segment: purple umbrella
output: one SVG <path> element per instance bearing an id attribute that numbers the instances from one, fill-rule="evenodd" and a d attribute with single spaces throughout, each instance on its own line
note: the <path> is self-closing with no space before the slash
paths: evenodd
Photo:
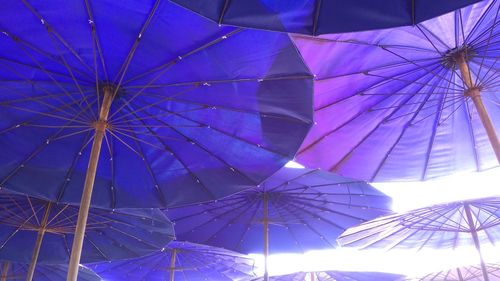
<path id="1" fill-rule="evenodd" d="M 482 270 L 480 266 L 464 266 L 462 267 L 456 268 L 433 273 L 423 276 L 416 278 L 418 279 L 412 278 L 407 280 L 432 281 L 483 281 Z M 487 269 L 490 280 L 500 280 L 500 264 L 494 264 L 486 264 L 486 269 Z"/>
<path id="2" fill-rule="evenodd" d="M 500 78 L 499 71 L 500 43 L 499 0 L 488 0 L 413 26 L 375 31 L 323 36 L 316 38 L 297 35 L 293 37 L 307 64 L 316 76 L 315 87 L 315 125 L 301 147 L 297 157 L 298 161 L 308 167 L 318 167 L 347 176 L 373 181 L 423 180 L 462 171 L 483 170 L 497 166 L 500 159 L 500 143 L 494 130 L 500 130 Z"/>
<path id="3" fill-rule="evenodd" d="M 342 0 L 211 0 L 172 0 L 175 2 L 221 24 L 231 25 L 268 30 L 310 34 L 314 35 L 330 33 L 337 33 L 386 28 L 404 25 L 414 25 L 420 22 L 477 2 L 481 0 L 386 0 L 382 1 L 364 0 L 346 1 Z"/>
<path id="4" fill-rule="evenodd" d="M 62 0 L 3 0 L 0 12 L 0 145 L 0 187 L 53 201 L 81 205 L 68 275 L 75 281 L 90 205 L 105 208 L 136 208 L 169 207 L 216 199 L 240 191 L 265 179 L 292 159 L 312 124 L 312 76 L 287 35 L 232 27 L 222 27 L 166 0 L 123 1 L 105 0 L 68 1 Z"/>
<path id="5" fill-rule="evenodd" d="M 265 260 L 265 272 L 267 277 L 267 257 L 269 253 L 300 252 L 316 249 L 332 248 L 337 246 L 336 239 L 347 228 L 389 212 L 391 199 L 365 182 L 344 177 L 318 170 L 283 168 L 258 186 L 217 201 L 169 209 L 166 213 L 175 224 L 177 239 L 221 247 L 244 253 L 263 253 Z"/>
<path id="6" fill-rule="evenodd" d="M 400 249 L 445 248 L 452 248 L 469 245 L 474 245 L 478 253 L 484 278 L 488 280 L 488 273 L 481 252 L 481 245 L 488 244 L 494 244 L 500 240 L 500 197 L 487 198 L 442 204 L 414 210 L 400 214 L 396 214 L 379 218 L 349 229 L 339 237 L 338 242 L 343 246 L 362 248 Z"/>
<path id="7" fill-rule="evenodd" d="M 125 280 L 142 281 L 195 281 L 199 280 L 208 281 L 223 281 L 246 280 L 256 276 L 253 272 L 254 268 L 254 260 L 247 256 L 230 251 L 214 247 L 185 242 L 173 241 L 160 251 L 138 258 L 126 260 L 93 264 L 88 266 L 108 281 L 121 281 Z"/>

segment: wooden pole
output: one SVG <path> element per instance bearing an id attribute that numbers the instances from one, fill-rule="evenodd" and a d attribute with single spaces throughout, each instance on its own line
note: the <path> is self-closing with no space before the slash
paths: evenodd
<path id="1" fill-rule="evenodd" d="M 7 260 L 5 263 L 4 261 L 2 272 L 1 278 L 0 280 L 3 281 L 7 281 L 7 278 L 10 264 Z"/>
<path id="2" fill-rule="evenodd" d="M 263 217 L 264 237 L 264 270 L 265 268 L 264 277 L 264 281 L 269 281 L 268 266 L 269 244 L 269 233 L 268 202 L 268 196 L 267 192 L 264 191 L 263 204 L 264 209 L 263 211 L 264 219 Z"/>
<path id="3" fill-rule="evenodd" d="M 462 53 L 456 56 L 456 62 L 460 71 L 463 81 L 467 88 L 464 94 L 465 96 L 469 96 L 472 100 L 479 115 L 482 123 L 485 129 L 491 145 L 495 153 L 498 162 L 500 165 L 500 142 L 496 133 L 492 122 L 482 100 L 481 95 L 480 88 L 476 87 L 473 83 L 471 75 L 470 70 L 466 61 L 465 55 L 466 54 Z"/>
<path id="4" fill-rule="evenodd" d="M 464 207 L 466 215 L 467 221 L 474 243 L 476 249 L 478 253 L 480 259 L 480 263 L 484 281 L 489 281 L 489 280 L 487 269 L 481 252 L 480 244 L 476 229 L 472 216 L 469 204 L 468 203 L 464 203 Z"/>
<path id="5" fill-rule="evenodd" d="M 78 272 L 86 226 L 91 200 L 94 182 L 101 148 L 107 125 L 107 120 L 113 98 L 113 89 L 108 86 L 104 86 L 104 97 L 100 109 L 99 120 L 94 123 L 95 129 L 95 133 L 87 170 L 80 206 L 76 228 L 72 248 L 69 266 L 68 270 L 67 281 L 77 281 Z"/>
<path id="6" fill-rule="evenodd" d="M 175 279 L 175 269 L 176 261 L 177 249 L 174 248 L 172 251 L 171 261 L 170 266 L 170 276 L 169 280 L 172 281 L 176 280 Z"/>
<path id="7" fill-rule="evenodd" d="M 37 236 L 37 238 L 33 252 L 26 279 L 26 281 L 32 281 L 34 274 L 37 262 L 38 257 L 40 252 L 43 239 L 46 230 L 48 219 L 52 205 L 51 202 L 47 202 L 45 210 L 44 215 L 41 221 Z"/>

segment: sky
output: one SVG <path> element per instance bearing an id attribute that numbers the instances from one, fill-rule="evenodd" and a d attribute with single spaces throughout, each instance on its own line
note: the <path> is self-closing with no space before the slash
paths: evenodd
<path id="1" fill-rule="evenodd" d="M 396 273 L 408 276 L 417 276 L 458 266 L 478 264 L 478 257 L 474 248 L 465 248 L 450 250 L 396 251 L 385 252 L 374 250 L 357 250 L 345 248 L 308 252 L 304 254 L 277 254 L 269 256 L 269 275 L 279 275 L 302 271 L 342 270 L 349 271 L 375 271 Z M 396 212 L 400 212 L 445 202 L 493 196 L 500 196 L 500 167 L 486 171 L 477 173 L 464 173 L 422 182 L 388 183 L 374 183 L 373 186 L 392 197 L 393 201 L 392 209 Z M 486 261 L 500 262 L 500 247 L 483 246 L 483 255 Z M 253 254 L 258 268 L 255 272 L 259 275 L 263 273 L 263 255 Z M 300 168 L 299 164 L 289 162 L 288 167 Z"/>

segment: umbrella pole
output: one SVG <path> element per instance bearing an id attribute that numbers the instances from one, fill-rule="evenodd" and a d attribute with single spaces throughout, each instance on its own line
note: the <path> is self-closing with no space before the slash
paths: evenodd
<path id="1" fill-rule="evenodd" d="M 264 277 L 264 281 L 269 281 L 268 266 L 269 243 L 269 229 L 268 208 L 268 195 L 265 191 L 264 193 L 263 202 L 264 208 L 263 213 L 264 211 L 263 225 L 264 223 L 264 270 L 265 268 Z"/>
<path id="2" fill-rule="evenodd" d="M 10 263 L 7 261 L 6 260 L 3 264 L 3 266 L 1 278 L 0 280 L 3 281 L 7 281 L 7 279 Z"/>
<path id="3" fill-rule="evenodd" d="M 26 281 L 31 281 L 33 278 L 37 262 L 38 257 L 40 252 L 43 239 L 46 229 L 51 207 L 51 202 L 48 202 L 45 209 L 44 215 L 41 222 L 40 227 L 38 231 L 37 238 L 33 252 L 26 279 Z"/>
<path id="4" fill-rule="evenodd" d="M 479 239 L 477 234 L 477 230 L 476 229 L 473 221 L 471 212 L 470 207 L 468 203 L 464 203 L 464 207 L 467 219 L 467 221 L 475 246 L 476 249 L 479 255 L 481 268 L 484 280 L 485 281 L 489 281 L 489 278 L 486 266 L 484 262 L 480 247 Z"/>
<path id="5" fill-rule="evenodd" d="M 470 96 L 472 100 L 479 115 L 482 123 L 485 129 L 491 145 L 495 153 L 498 162 L 500 165 L 500 142 L 496 133 L 492 122 L 482 100 L 480 88 L 474 86 L 471 75 L 470 70 L 467 64 L 464 53 L 457 56 L 456 61 L 462 77 L 462 79 L 467 87 L 467 89 L 464 94 L 466 96 Z"/>
<path id="6" fill-rule="evenodd" d="M 176 280 L 175 279 L 175 267 L 176 261 L 177 249 L 173 249 L 172 252 L 171 260 L 170 265 L 170 276 L 169 280 L 172 281 Z"/>
<path id="7" fill-rule="evenodd" d="M 315 281 L 315 273 L 314 272 L 310 272 L 311 281 Z"/>
<path id="8" fill-rule="evenodd" d="M 80 258 L 82 250 L 86 226 L 91 200 L 94 182 L 96 174 L 98 161 L 103 140 L 107 126 L 107 120 L 113 98 L 113 90 L 110 86 L 106 86 L 103 88 L 104 94 L 103 102 L 100 109 L 99 120 L 94 123 L 95 131 L 94 139 L 88 165 L 81 201 L 79 210 L 77 223 L 72 248 L 69 266 L 68 270 L 67 281 L 76 281 L 78 273 Z"/>

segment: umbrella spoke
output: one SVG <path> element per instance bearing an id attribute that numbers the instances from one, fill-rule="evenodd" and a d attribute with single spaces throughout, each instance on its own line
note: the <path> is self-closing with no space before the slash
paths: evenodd
<path id="1" fill-rule="evenodd" d="M 481 72 L 485 59 L 483 56 L 481 59 L 481 63 L 479 64 L 479 68 L 476 74 L 476 81 L 473 83 L 476 85 L 478 84 L 478 80 L 481 74 Z M 493 28 L 491 28 L 489 34 L 487 38 L 486 49 L 484 52 L 486 53 L 490 45 L 490 41 L 493 35 Z M 497 9 L 497 12 L 496 12 L 494 21 L 496 24 L 499 13 L 499 11 L 500 9 Z M 497 58 L 498 60 L 498 55 Z"/>
<path id="2" fill-rule="evenodd" d="M 119 112 L 126 107 L 141 94 L 143 93 L 146 88 L 154 83 L 166 73 L 170 68 L 183 59 L 188 57 L 218 43 L 235 34 L 239 33 L 243 29 L 238 29 L 224 36 L 218 38 L 189 52 L 188 52 L 181 56 L 171 61 L 166 64 L 159 67 L 160 72 L 153 77 L 147 84 L 133 95 L 129 100 L 122 105 L 112 114 L 111 113 L 110 119 Z M 155 73 L 158 69 L 154 69 Z"/>
<path id="3" fill-rule="evenodd" d="M 160 0 L 156 0 L 150 10 L 148 16 L 146 20 L 143 24 L 140 31 L 133 44 L 129 51 L 129 52 L 115 78 L 114 79 L 114 84 L 117 85 L 113 96 L 117 96 L 116 95 L 121 85 L 129 67 L 132 60 L 138 47 L 142 37 L 146 31 L 150 24 L 154 16 L 161 1 Z M 111 114 L 110 118 L 113 116 Z"/>
<path id="4" fill-rule="evenodd" d="M 65 41 L 62 37 L 43 17 L 38 11 L 25 0 L 21 0 L 25 6 L 42 24 L 45 27 L 48 34 L 51 39 L 57 38 L 57 39 L 81 64 L 83 66 L 90 72 L 92 73 L 92 70 L 90 66 L 88 66 L 75 50 Z M 63 59 L 64 61 L 64 59 L 61 55 L 61 59 Z M 65 61 L 64 64 L 66 64 Z"/>

